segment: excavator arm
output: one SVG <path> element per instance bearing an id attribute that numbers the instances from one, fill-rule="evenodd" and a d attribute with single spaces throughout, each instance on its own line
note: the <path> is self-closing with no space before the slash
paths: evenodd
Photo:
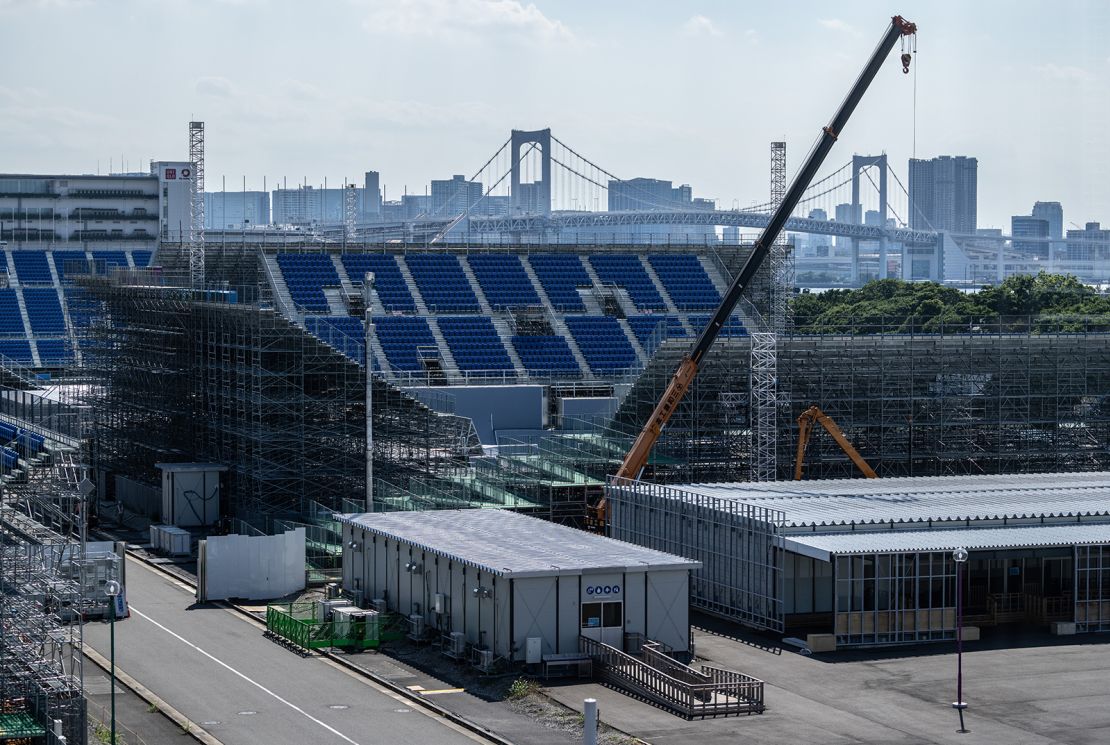
<path id="1" fill-rule="evenodd" d="M 847 438 L 835 421 L 816 406 L 811 406 L 799 416 L 797 421 L 799 426 L 799 435 L 795 466 L 794 480 L 801 480 L 805 454 L 812 431 L 815 422 L 821 424 L 864 475 L 867 478 L 878 478 L 877 474 L 863 458 Z"/>
<path id="2" fill-rule="evenodd" d="M 775 241 L 857 106 L 898 39 L 916 34 L 916 25 L 899 16 L 894 16 L 875 50 L 829 124 L 823 128 L 816 143 L 753 247 L 752 251 L 725 294 L 719 306 L 674 374 L 666 390 L 616 473 L 617 478 L 638 479 L 646 466 L 651 452 L 661 433 L 696 376 L 700 364 L 768 254 L 769 248 Z M 607 520 L 607 501 L 603 496 L 594 509 L 589 521 L 594 529 L 603 530 Z M 903 54 L 901 60 L 904 72 L 908 72 L 911 55 Z"/>

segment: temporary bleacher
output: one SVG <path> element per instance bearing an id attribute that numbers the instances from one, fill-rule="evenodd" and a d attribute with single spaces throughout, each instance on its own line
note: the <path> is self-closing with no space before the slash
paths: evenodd
<path id="1" fill-rule="evenodd" d="M 54 264 L 59 278 L 63 283 L 72 281 L 72 275 L 79 274 L 87 274 L 90 270 L 90 264 L 86 252 L 82 251 L 56 251 L 52 252 Z"/>
<path id="2" fill-rule="evenodd" d="M 429 311 L 436 313 L 480 312 L 480 306 L 468 280 L 456 256 L 449 253 L 407 253 L 404 259 Z"/>
<path id="3" fill-rule="evenodd" d="M 0 337 L 25 337 L 26 333 L 15 289 L 11 288 L 0 288 Z"/>
<path id="4" fill-rule="evenodd" d="M 46 366 L 67 364 L 73 361 L 74 357 L 72 345 L 68 339 L 37 339 L 36 344 L 41 362 Z"/>
<path id="5" fill-rule="evenodd" d="M 112 268 L 121 267 L 128 268 L 128 263 L 126 252 L 121 250 L 103 250 L 92 252 L 95 268 L 98 273 L 111 273 Z"/>
<path id="6" fill-rule="evenodd" d="M 328 302 L 323 290 L 324 287 L 340 287 L 340 280 L 330 256 L 325 253 L 277 253 L 276 258 L 291 297 L 295 304 L 303 311 L 309 313 L 327 313 L 329 309 Z"/>
<path id="7" fill-rule="evenodd" d="M 372 320 L 376 336 L 389 363 L 395 370 L 410 371 L 422 371 L 421 353 L 423 349 L 437 348 L 436 341 L 425 318 L 420 316 L 374 316 Z"/>
<path id="8" fill-rule="evenodd" d="M 730 338 L 749 336 L 747 329 L 739 317 L 734 315 L 729 317 L 728 321 L 723 325 L 719 333 L 719 337 Z M 698 333 L 705 327 L 711 317 L 710 314 L 691 314 L 687 317 L 693 329 Z"/>
<path id="9" fill-rule="evenodd" d="M 601 374 L 611 374 L 634 367 L 638 360 L 633 347 L 616 319 L 609 316 L 568 316 L 563 319 L 570 330 L 579 349 L 594 373 Z"/>
<path id="10" fill-rule="evenodd" d="M 467 255 L 466 260 L 478 281 L 485 296 L 492 308 L 499 310 L 516 306 L 540 305 L 540 299 L 518 256 L 514 254 L 497 253 Z"/>
<path id="11" fill-rule="evenodd" d="M 654 283 L 645 270 L 638 256 L 631 254 L 605 254 L 589 255 L 588 259 L 599 279 L 606 285 L 615 285 L 625 288 L 630 298 L 638 309 L 647 311 L 668 309 Z"/>
<path id="12" fill-rule="evenodd" d="M 0 356 L 4 357 L 24 365 L 29 365 L 33 364 L 33 358 L 29 341 L 25 338 L 0 338 Z"/>
<path id="13" fill-rule="evenodd" d="M 136 250 L 132 252 L 132 259 L 135 266 L 140 268 L 149 267 L 153 252 L 145 250 Z"/>
<path id="14" fill-rule="evenodd" d="M 32 333 L 36 336 L 62 336 L 66 334 L 65 318 L 58 297 L 57 290 L 53 287 L 27 287 L 22 290 Z"/>
<path id="15" fill-rule="evenodd" d="M 436 319 L 439 329 L 447 343 L 457 367 L 464 372 L 497 372 L 512 371 L 514 367 L 490 319 L 484 316 L 440 317 Z"/>
<path id="16" fill-rule="evenodd" d="M 53 278 L 47 260 L 46 253 L 42 251 L 26 250 L 10 252 L 14 265 L 16 277 L 21 284 L 53 284 Z"/>
<path id="17" fill-rule="evenodd" d="M 589 287 L 592 283 L 578 255 L 570 253 L 558 254 L 534 254 L 527 257 L 528 262 L 540 281 L 552 305 L 557 312 L 582 312 L 586 309 L 577 290 L 578 287 Z"/>
<path id="18" fill-rule="evenodd" d="M 679 317 L 674 315 L 654 314 L 641 314 L 627 317 L 627 322 L 632 329 L 641 345 L 649 352 L 654 350 L 647 349 L 661 326 L 665 324 L 666 332 L 661 338 L 673 338 L 686 336 L 686 332 Z"/>
<path id="19" fill-rule="evenodd" d="M 707 310 L 716 309 L 722 298 L 696 255 L 668 253 L 666 254 L 652 254 L 647 257 L 650 264 L 676 307 L 682 311 Z"/>
<path id="20" fill-rule="evenodd" d="M 564 376 L 569 377 L 577 377 L 581 375 L 581 370 L 565 338 L 558 335 L 513 335 L 512 340 L 513 346 L 526 370 L 533 375 L 548 377 Z"/>
<path id="21" fill-rule="evenodd" d="M 370 272 L 374 273 L 374 288 L 385 310 L 393 312 L 416 312 L 415 302 L 393 255 L 389 254 L 361 253 L 342 253 L 340 258 L 351 282 L 357 287 L 361 286 L 366 274 Z"/>
<path id="22" fill-rule="evenodd" d="M 365 363 L 365 339 L 363 323 L 360 319 L 348 316 L 308 316 L 305 320 L 306 329 L 326 343 L 339 351 L 349 358 L 361 364 Z"/>

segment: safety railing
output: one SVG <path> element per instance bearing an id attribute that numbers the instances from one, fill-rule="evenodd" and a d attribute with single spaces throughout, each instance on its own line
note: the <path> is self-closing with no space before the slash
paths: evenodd
<path id="1" fill-rule="evenodd" d="M 384 641 L 401 639 L 407 631 L 405 621 L 390 614 L 380 614 L 372 610 L 361 610 L 356 614 L 348 614 L 340 619 L 326 620 L 319 617 L 320 605 L 311 602 L 271 604 L 267 607 L 266 616 L 267 635 L 278 638 L 304 650 L 331 648 L 364 649 L 378 647 Z"/>
<path id="2" fill-rule="evenodd" d="M 692 682 L 678 678 L 611 646 L 583 636 L 580 640 L 580 650 L 592 658 L 598 675 L 602 681 L 635 695 L 643 697 L 688 719 L 745 714 L 762 713 L 764 709 L 763 681 L 746 675 L 709 666 L 702 666 L 700 675 L 704 682 Z M 699 673 L 692 668 L 686 668 L 691 673 Z"/>

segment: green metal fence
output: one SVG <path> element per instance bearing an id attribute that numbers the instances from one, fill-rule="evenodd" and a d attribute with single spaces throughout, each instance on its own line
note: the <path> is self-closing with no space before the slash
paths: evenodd
<path id="1" fill-rule="evenodd" d="M 340 619 L 324 620 L 319 617 L 319 605 L 313 602 L 276 603 L 268 606 L 266 616 L 267 632 L 305 650 L 329 648 L 364 649 L 377 647 L 383 642 L 402 638 L 407 633 L 403 620 L 393 615 L 367 611 L 359 615 Z"/>

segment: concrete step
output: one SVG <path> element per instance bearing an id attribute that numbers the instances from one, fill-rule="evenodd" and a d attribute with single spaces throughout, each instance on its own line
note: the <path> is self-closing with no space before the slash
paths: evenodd
<path id="1" fill-rule="evenodd" d="M 464 274 L 467 278 L 483 313 L 488 316 L 493 316 L 493 310 L 486 297 L 477 278 L 464 257 L 460 256 L 459 261 L 461 267 Z"/>
<path id="2" fill-rule="evenodd" d="M 506 350 L 508 355 L 519 375 L 527 375 L 526 369 L 514 348 L 511 340 L 513 335 L 508 320 L 503 317 L 495 317 L 491 319 L 493 326 Z"/>
<path id="3" fill-rule="evenodd" d="M 679 314 L 679 310 L 670 297 L 663 282 L 654 270 L 649 261 L 644 256 L 640 255 L 638 257 L 645 271 L 653 283 L 666 304 L 667 312 L 673 314 Z"/>
<path id="4" fill-rule="evenodd" d="M 411 295 L 412 295 L 418 313 L 422 315 L 428 315 L 429 312 L 427 306 L 411 273 L 408 268 L 403 256 L 397 255 L 396 260 L 401 274 L 405 280 Z"/>
<path id="5" fill-rule="evenodd" d="M 592 377 L 592 371 L 588 363 L 582 353 L 568 327 L 561 317 L 550 315 L 549 319 L 556 334 L 562 335 L 565 339 L 582 372 L 583 377 Z"/>
<path id="6" fill-rule="evenodd" d="M 461 375 L 456 362 L 444 337 L 434 317 L 428 315 L 427 319 L 428 325 L 437 344 L 444 367 L 444 371 L 448 378 L 457 378 Z"/>
<path id="7" fill-rule="evenodd" d="M 554 315 L 555 311 L 547 294 L 541 282 L 530 265 L 526 257 L 522 256 L 521 263 L 538 296 L 549 315 Z"/>
<path id="8" fill-rule="evenodd" d="M 16 295 L 17 301 L 24 326 L 27 332 L 33 362 L 32 367 L 38 368 L 42 366 L 41 360 L 38 353 L 37 344 L 34 338 L 32 329 L 24 297 L 22 288 L 16 288 Z"/>
<path id="9" fill-rule="evenodd" d="M 640 366 L 645 366 L 648 360 L 648 356 L 641 345 L 637 336 L 626 319 L 616 319 L 632 346 L 637 356 Z"/>

